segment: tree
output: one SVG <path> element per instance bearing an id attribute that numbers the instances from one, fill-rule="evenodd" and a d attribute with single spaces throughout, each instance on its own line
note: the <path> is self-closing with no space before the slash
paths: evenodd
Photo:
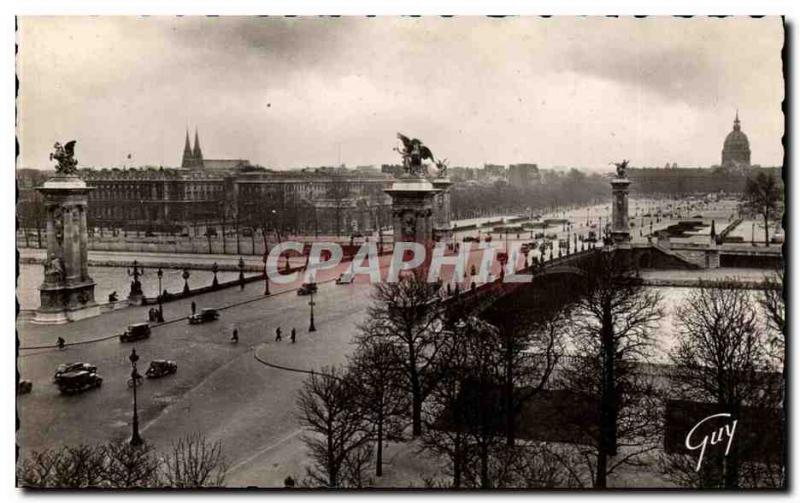
<path id="1" fill-rule="evenodd" d="M 436 383 L 436 361 L 444 340 L 437 335 L 441 328 L 442 309 L 436 285 L 429 284 L 422 274 L 404 277 L 400 282 L 376 284 L 373 291 L 373 301 L 368 310 L 369 330 L 363 330 L 359 336 L 359 343 L 365 343 L 370 340 L 378 340 L 393 346 L 403 371 L 402 386 L 411 397 L 412 407 L 412 432 L 415 437 L 422 433 L 422 407 L 424 401 Z"/>
<path id="2" fill-rule="evenodd" d="M 511 318 L 499 328 L 499 346 L 500 354 L 498 362 L 500 368 L 503 404 L 502 408 L 506 422 L 505 426 L 506 444 L 511 448 L 516 442 L 516 419 L 523 407 L 527 403 L 543 390 L 548 383 L 557 364 L 564 351 L 563 337 L 568 311 L 564 309 L 551 313 L 543 320 L 534 321 L 526 311 L 516 310 Z"/>
<path id="3" fill-rule="evenodd" d="M 139 488 L 158 487 L 160 483 L 160 464 L 151 445 L 146 443 L 140 446 L 131 446 L 129 442 L 124 441 L 108 442 L 104 447 L 104 454 L 106 458 L 104 469 L 104 477 L 108 487 L 124 489 L 129 488 Z"/>
<path id="4" fill-rule="evenodd" d="M 654 448 L 652 443 L 642 441 L 654 433 L 655 419 L 642 401 L 649 400 L 656 396 L 653 384 L 635 372 L 636 363 L 647 360 L 652 342 L 651 335 L 663 315 L 660 305 L 660 296 L 656 291 L 645 288 L 629 271 L 627 256 L 612 250 L 604 250 L 594 258 L 587 272 L 586 289 L 576 302 L 572 319 L 574 328 L 573 341 L 576 347 L 576 357 L 564 374 L 563 386 L 586 395 L 598 405 L 599 430 L 593 450 L 596 461 L 591 461 L 594 487 L 603 488 L 607 486 L 607 476 L 621 465 L 637 463 L 640 456 Z M 622 457 L 611 462 L 610 458 L 617 456 L 619 447 L 626 448 Z"/>
<path id="5" fill-rule="evenodd" d="M 23 461 L 17 472 L 18 484 L 24 487 L 68 489 L 102 487 L 104 480 L 105 454 L 103 449 L 87 444 L 81 444 L 74 446 L 63 446 L 59 448 L 33 452 L 31 456 Z"/>
<path id="6" fill-rule="evenodd" d="M 505 432 L 508 423 L 504 419 L 507 413 L 504 381 L 506 365 L 504 359 L 507 353 L 503 341 L 506 337 L 498 328 L 467 313 L 462 317 L 449 323 L 447 329 L 439 335 L 449 343 L 441 350 L 439 379 L 426 402 L 425 415 L 427 427 L 421 438 L 423 449 L 448 461 L 447 471 L 452 475 L 452 487 L 500 488 L 505 487 L 541 487 L 546 484 L 556 484 L 556 473 L 562 471 L 544 459 L 550 456 L 535 444 L 527 442 L 523 445 L 507 444 Z"/>
<path id="7" fill-rule="evenodd" d="M 677 312 L 680 327 L 678 345 L 670 354 L 683 395 L 690 400 L 719 404 L 736 419 L 745 405 L 758 406 L 769 406 L 775 395 L 770 374 L 771 366 L 768 358 L 766 337 L 759 327 L 756 308 L 751 294 L 731 283 L 718 282 L 705 284 L 694 290 Z M 741 463 L 735 442 L 728 456 L 707 460 L 710 465 L 701 484 L 715 487 L 736 488 L 741 486 Z"/>
<path id="8" fill-rule="evenodd" d="M 356 387 L 355 396 L 376 446 L 375 463 L 375 476 L 382 477 L 383 445 L 385 441 L 402 439 L 402 418 L 408 414 L 408 395 L 397 384 L 403 377 L 401 365 L 396 356 L 392 345 L 379 339 L 366 338 L 364 343 L 360 345 L 350 364 L 349 371 L 354 377 L 354 382 Z M 369 324 L 361 330 L 369 330 Z"/>
<path id="9" fill-rule="evenodd" d="M 168 453 L 159 458 L 151 445 L 131 446 L 128 442 L 115 441 L 94 445 L 85 444 L 35 451 L 18 465 L 17 474 L 18 484 L 24 487 L 47 488 L 115 488 L 119 489 L 164 487 L 181 488 L 217 487 L 223 485 L 226 466 L 220 442 L 210 444 L 201 435 L 190 435 L 175 442 Z"/>
<path id="10" fill-rule="evenodd" d="M 787 387 L 786 364 L 788 356 L 785 341 L 785 310 L 784 287 L 784 277 L 785 271 L 781 266 L 775 276 L 766 278 L 763 287 L 760 302 L 767 321 L 767 327 L 770 333 L 769 340 L 774 358 L 778 361 L 782 371 L 782 378 L 780 395 L 781 413 L 781 439 L 782 445 L 781 462 L 782 486 L 785 486 L 785 469 L 788 459 L 787 431 L 788 423 L 786 400 Z"/>
<path id="11" fill-rule="evenodd" d="M 351 194 L 350 187 L 347 181 L 340 175 L 335 175 L 331 177 L 326 193 L 326 198 L 333 201 L 335 213 L 335 230 L 336 236 L 341 235 L 342 209 L 348 205 Z"/>
<path id="12" fill-rule="evenodd" d="M 746 182 L 743 197 L 743 201 L 746 207 L 763 217 L 764 221 L 765 238 L 765 246 L 769 246 L 769 220 L 778 212 L 782 196 L 782 192 L 777 179 L 772 172 L 767 173 L 760 171 L 753 177 L 749 177 Z"/>
<path id="13" fill-rule="evenodd" d="M 315 464 L 313 468 L 309 468 L 308 475 L 312 484 L 321 484 L 330 488 L 360 486 L 363 466 L 364 448 L 369 442 L 362 411 L 358 404 L 352 375 L 335 367 L 325 367 L 318 373 L 313 373 L 305 382 L 298 395 L 297 404 L 299 411 L 299 420 L 311 433 L 302 438 Z"/>
<path id="14" fill-rule="evenodd" d="M 221 442 L 210 442 L 203 436 L 199 434 L 191 434 L 180 438 L 172 443 L 168 452 L 161 458 L 163 479 L 167 487 L 182 488 L 219 487 L 223 485 L 227 468 L 227 462 L 223 452 Z"/>

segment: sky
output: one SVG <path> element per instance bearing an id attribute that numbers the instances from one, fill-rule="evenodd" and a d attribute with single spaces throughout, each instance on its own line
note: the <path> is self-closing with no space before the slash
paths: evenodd
<path id="1" fill-rule="evenodd" d="M 17 41 L 19 167 L 52 168 L 48 157 L 54 142 L 77 139 L 76 154 L 80 166 L 180 165 L 186 131 L 198 129 L 205 158 L 241 158 L 274 169 L 340 164 L 355 165 L 398 163 L 396 132 L 419 138 L 451 166 L 532 162 L 544 168 L 569 166 L 608 171 L 610 162 L 629 158 L 633 166 L 709 166 L 720 163 L 721 148 L 737 110 L 749 140 L 754 165 L 781 166 L 783 125 L 782 24 L 780 18 L 622 18 L 352 17 L 326 18 L 231 17 L 19 17 Z"/>

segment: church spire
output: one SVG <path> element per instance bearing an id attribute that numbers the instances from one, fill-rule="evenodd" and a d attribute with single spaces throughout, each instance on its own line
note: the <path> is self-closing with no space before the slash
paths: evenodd
<path id="1" fill-rule="evenodd" d="M 735 131 L 739 131 L 740 129 L 740 122 L 738 114 L 738 110 L 737 108 L 734 123 L 734 129 Z"/>
<path id="2" fill-rule="evenodd" d="M 183 152 L 182 167 L 191 167 L 193 160 L 193 155 L 192 150 L 190 144 L 190 140 L 188 130 L 188 126 L 186 131 L 184 151 Z"/>
<path id="3" fill-rule="evenodd" d="M 193 155 L 193 156 L 197 162 L 202 162 L 202 153 L 201 148 L 199 142 L 199 137 L 198 132 L 196 127 L 195 131 L 195 135 Z"/>

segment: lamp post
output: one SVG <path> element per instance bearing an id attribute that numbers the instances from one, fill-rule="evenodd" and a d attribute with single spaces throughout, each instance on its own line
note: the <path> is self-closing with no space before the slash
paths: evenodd
<path id="1" fill-rule="evenodd" d="M 163 271 L 160 266 L 157 271 L 158 285 L 158 294 L 157 296 L 159 312 L 160 317 L 163 318 L 162 294 L 162 283 Z"/>
<path id="2" fill-rule="evenodd" d="M 313 288 L 310 293 L 310 299 L 309 303 L 310 309 L 310 321 L 309 332 L 315 332 L 316 330 L 315 324 L 314 321 L 314 304 L 315 306 L 314 297 L 314 293 Z"/>
<path id="3" fill-rule="evenodd" d="M 215 261 L 212 265 L 213 278 L 212 283 L 212 287 L 217 287 L 218 285 L 218 280 L 217 276 L 218 270 L 218 265 Z"/>
<path id="4" fill-rule="evenodd" d="M 139 277 L 143 275 L 143 272 L 140 272 L 138 262 L 137 260 L 134 260 L 132 265 L 133 269 L 131 272 L 130 268 L 127 272 L 129 277 L 133 277 L 133 281 L 131 284 L 130 297 L 142 296 L 141 282 L 139 281 Z"/>
<path id="5" fill-rule="evenodd" d="M 137 382 L 141 377 L 137 371 L 137 362 L 139 359 L 134 347 L 129 357 L 132 367 L 131 377 L 133 384 L 133 411 L 132 434 L 130 445 L 135 446 L 133 447 L 143 444 L 143 440 L 139 434 L 139 430 L 137 405 Z"/>
<path id="6" fill-rule="evenodd" d="M 265 252 L 263 256 L 264 268 L 264 272 L 265 288 L 264 295 L 266 296 L 270 295 L 269 284 L 269 279 L 267 271 L 267 262 L 268 254 L 265 250 Z"/>

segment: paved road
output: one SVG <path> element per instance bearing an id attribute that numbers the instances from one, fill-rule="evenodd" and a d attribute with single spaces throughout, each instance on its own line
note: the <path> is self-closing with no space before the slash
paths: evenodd
<path id="1" fill-rule="evenodd" d="M 130 370 L 128 356 L 133 346 L 141 357 L 140 365 L 146 368 L 150 360 L 164 358 L 178 361 L 178 374 L 144 383 L 139 396 L 142 435 L 161 448 L 181 433 L 202 432 L 211 440 L 221 440 L 231 464 L 229 483 L 237 486 L 279 484 L 287 474 L 303 476 L 294 464 L 287 469 L 286 462 L 305 459 L 295 410 L 295 395 L 305 376 L 264 366 L 254 358 L 254 352 L 277 364 L 308 369 L 344 363 L 352 348 L 350 344 L 370 300 L 371 289 L 364 276 L 351 285 L 337 285 L 332 282 L 349 264 L 342 264 L 335 269 L 319 272 L 319 294 L 315 296 L 316 333 L 308 333 L 309 297 L 298 296 L 291 290 L 298 285 L 272 286 L 273 292 L 286 292 L 264 298 L 262 282 L 248 284 L 243 291 L 233 288 L 192 298 L 199 307 L 228 305 L 217 322 L 191 326 L 181 318 L 188 314 L 190 299 L 173 302 L 166 306 L 167 321 L 178 320 L 154 328 L 149 340 L 124 345 L 115 338 L 95 342 L 91 340 L 121 332 L 127 324 L 145 319 L 147 308 L 131 308 L 61 326 L 37 326 L 25 321 L 17 323 L 22 347 L 52 344 L 59 334 L 70 342 L 85 342 L 63 349 L 22 350 L 19 365 L 22 378 L 33 381 L 33 393 L 19 397 L 18 409 L 22 424 L 18 436 L 22 456 L 34 450 L 61 444 L 99 441 L 130 436 L 131 392 L 126 385 Z M 105 380 L 101 388 L 72 396 L 61 396 L 50 380 L 57 364 L 70 361 L 87 361 L 97 365 Z M 236 346 L 229 341 L 232 328 L 239 327 L 240 341 Z M 273 333 L 278 325 L 283 329 L 284 341 L 276 344 Z M 298 329 L 297 344 L 289 344 L 288 336 L 292 326 Z M 381 257 L 382 270 L 387 269 L 390 256 Z M 276 445 L 290 450 L 291 454 L 272 448 Z M 471 259 L 478 261 L 477 250 Z"/>

